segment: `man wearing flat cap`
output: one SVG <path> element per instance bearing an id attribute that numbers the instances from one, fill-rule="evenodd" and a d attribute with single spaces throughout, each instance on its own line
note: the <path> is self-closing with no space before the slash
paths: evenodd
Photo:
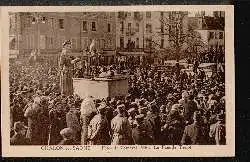
<path id="1" fill-rule="evenodd" d="M 217 121 L 216 123 L 211 125 L 210 128 L 209 136 L 210 136 L 216 145 L 225 145 L 226 143 L 226 138 L 225 121 L 225 114 L 217 114 Z"/>
<path id="2" fill-rule="evenodd" d="M 149 105 L 149 111 L 145 119 L 145 124 L 147 131 L 148 135 L 151 139 L 151 143 L 149 144 L 158 144 L 160 139 L 161 127 L 161 122 L 160 118 L 158 114 L 158 109 L 157 105 L 153 103 Z"/>
<path id="3" fill-rule="evenodd" d="M 149 142 L 150 137 L 148 136 L 147 131 L 144 124 L 144 117 L 146 117 L 142 114 L 138 115 L 135 116 L 136 125 L 132 130 L 132 136 L 134 143 L 134 144 L 139 145 L 147 145 Z"/>
<path id="4" fill-rule="evenodd" d="M 131 134 L 131 130 L 130 125 L 128 119 L 124 116 L 125 106 L 126 105 L 122 104 L 118 106 L 117 107 L 117 112 L 118 114 L 112 119 L 111 124 L 111 129 L 110 133 L 112 137 L 112 140 L 111 145 L 127 145 L 131 144 L 132 140 Z"/>
<path id="5" fill-rule="evenodd" d="M 61 93 L 65 95 L 72 95 L 73 93 L 73 84 L 72 75 L 73 77 L 72 71 L 73 67 L 72 60 L 68 54 L 71 47 L 71 42 L 72 41 L 68 40 L 63 43 L 63 47 L 62 51 L 60 55 L 59 67 L 60 71 L 60 81 Z"/>
<path id="6" fill-rule="evenodd" d="M 109 131 L 108 128 L 109 128 L 108 124 L 108 120 L 107 120 L 105 115 L 106 109 L 106 103 L 102 102 L 97 109 L 98 110 L 98 114 L 94 116 L 90 123 L 88 127 L 88 143 L 91 145 L 105 145 L 109 144 L 109 139 L 110 139 L 109 135 Z"/>

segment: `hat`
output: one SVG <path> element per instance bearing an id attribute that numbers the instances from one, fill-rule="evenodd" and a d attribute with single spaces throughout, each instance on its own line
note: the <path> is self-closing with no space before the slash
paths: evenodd
<path id="1" fill-rule="evenodd" d="M 182 98 L 186 98 L 190 96 L 189 95 L 187 91 L 184 91 L 182 94 Z"/>
<path id="2" fill-rule="evenodd" d="M 26 129 L 27 128 L 24 124 L 23 122 L 17 121 L 19 122 L 15 122 L 14 125 L 14 129 L 17 133 L 18 132 L 24 128 Z"/>
<path id="3" fill-rule="evenodd" d="M 130 113 L 135 112 L 135 108 L 130 108 L 128 111 L 128 113 Z"/>
<path id="4" fill-rule="evenodd" d="M 73 134 L 73 130 L 70 128 L 65 128 L 60 131 L 60 135 L 68 139 L 72 138 Z"/>

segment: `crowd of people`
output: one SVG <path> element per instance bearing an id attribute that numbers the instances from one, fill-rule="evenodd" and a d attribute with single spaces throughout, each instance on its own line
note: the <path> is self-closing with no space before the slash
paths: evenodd
<path id="1" fill-rule="evenodd" d="M 10 64 L 10 97 L 11 139 L 10 143 L 13 145 L 76 145 L 80 144 L 97 145 L 153 145 L 157 144 L 164 145 L 178 145 L 182 144 L 187 145 L 222 145 L 226 144 L 225 111 L 225 81 L 219 77 L 208 78 L 200 69 L 195 69 L 194 75 L 183 72 L 178 68 L 174 68 L 169 71 L 159 70 L 149 65 L 139 65 L 132 68 L 121 65 L 103 66 L 97 73 L 99 74 L 105 71 L 110 71 L 115 74 L 125 70 L 128 77 L 129 87 L 127 96 L 117 96 L 113 98 L 94 98 L 90 96 L 87 98 L 81 98 L 77 95 L 66 95 L 61 93 L 60 86 L 60 77 L 57 64 L 43 62 L 31 64 L 24 62 L 17 64 L 15 61 Z"/>

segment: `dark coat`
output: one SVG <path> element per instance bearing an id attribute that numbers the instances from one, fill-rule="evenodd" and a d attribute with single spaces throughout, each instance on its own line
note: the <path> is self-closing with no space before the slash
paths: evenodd
<path id="1" fill-rule="evenodd" d="M 151 138 L 153 143 L 151 144 L 158 144 L 160 138 L 161 128 L 161 122 L 160 117 L 156 114 L 151 113 L 153 114 L 148 114 L 146 118 L 145 119 L 145 124 L 147 131 L 148 136 Z"/>
<path id="2" fill-rule="evenodd" d="M 28 139 L 26 138 L 24 138 L 26 137 L 20 134 L 14 134 L 10 140 L 10 145 L 26 145 L 30 144 Z"/>
<path id="3" fill-rule="evenodd" d="M 184 108 L 184 117 L 186 121 L 192 122 L 192 118 L 195 111 L 198 110 L 197 104 L 192 100 L 190 100 L 187 102 L 187 106 L 185 107 Z"/>
<path id="4" fill-rule="evenodd" d="M 136 126 L 136 127 L 132 129 L 132 136 L 134 143 L 134 144 L 139 145 L 146 145 L 150 142 L 150 138 L 147 134 L 146 129 L 143 125 L 139 126 Z"/>
<path id="5" fill-rule="evenodd" d="M 190 145 L 205 145 L 207 144 L 208 130 L 206 130 L 206 128 L 198 124 L 194 123 L 193 124 L 186 126 L 182 137 L 181 144 Z"/>

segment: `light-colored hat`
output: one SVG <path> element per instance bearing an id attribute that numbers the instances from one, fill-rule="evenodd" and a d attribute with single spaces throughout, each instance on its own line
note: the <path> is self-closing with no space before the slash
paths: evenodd
<path id="1" fill-rule="evenodd" d="M 187 91 L 184 91 L 182 94 L 182 98 L 186 98 L 190 96 L 189 95 Z"/>
<path id="2" fill-rule="evenodd" d="M 179 109 L 181 106 L 181 104 L 174 104 L 171 109 L 171 111 L 175 111 Z"/>
<path id="3" fill-rule="evenodd" d="M 135 111 L 135 108 L 130 108 L 128 111 L 128 113 L 131 113 Z"/>
<path id="4" fill-rule="evenodd" d="M 60 135 L 67 138 L 72 138 L 73 134 L 73 130 L 70 128 L 65 128 L 60 131 Z"/>

